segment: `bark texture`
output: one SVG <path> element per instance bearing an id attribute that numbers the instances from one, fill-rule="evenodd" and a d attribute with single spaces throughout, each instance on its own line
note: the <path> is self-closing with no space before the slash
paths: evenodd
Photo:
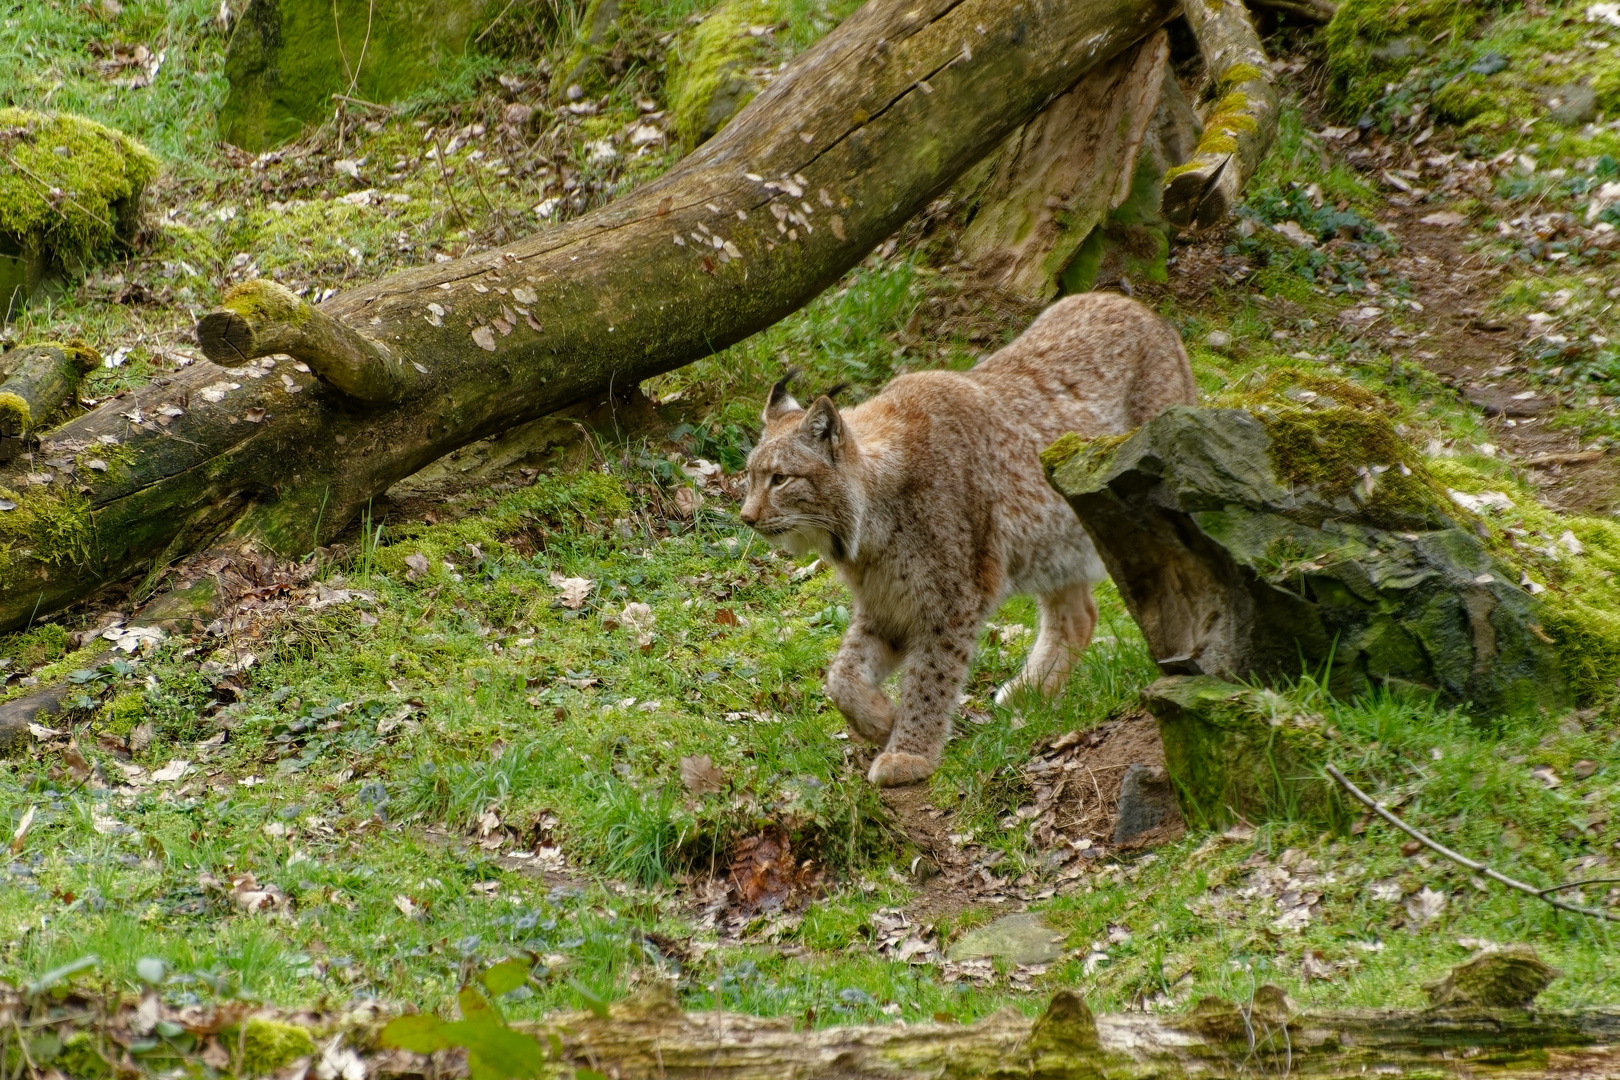
<path id="1" fill-rule="evenodd" d="M 1200 45 L 1212 103 L 1203 120 L 1204 130 L 1196 156 L 1167 175 L 1162 205 L 1164 216 L 1175 225 L 1207 227 L 1226 219 L 1235 209 L 1241 189 L 1258 166 L 1275 137 L 1278 120 L 1278 98 L 1269 64 L 1248 12 L 1239 0 L 1190 0 L 1183 9 Z"/>
<path id="2" fill-rule="evenodd" d="M 717 1080 L 806 1080 L 825 1077 L 1033 1077 L 1123 1080 L 1276 1076 L 1313 1077 L 1454 1075 L 1462 1062 L 1475 1059 L 1495 1077 L 1599 1077 L 1620 1075 L 1620 1011 L 1607 1009 L 1571 1011 L 1471 1007 L 1456 1010 L 1297 1012 L 1277 987 L 1264 986 L 1243 1006 L 1208 998 L 1181 1015 L 1129 1014 L 1094 1016 L 1077 995 L 1059 990 L 1045 1014 L 1033 1021 L 1009 1009 L 970 1026 L 930 1024 L 795 1030 L 793 1022 L 717 1013 L 684 1014 L 669 997 L 650 996 L 615 1005 L 608 1020 L 582 1014 L 526 1027 L 537 1034 L 559 1036 L 568 1060 L 606 1075 Z"/>
<path id="3" fill-rule="evenodd" d="M 84 375 L 100 363 L 100 357 L 87 344 L 77 341 L 70 343 L 48 343 L 22 347 L 5 356 L 0 366 L 5 372 L 4 382 L 0 384 L 0 461 L 8 461 L 29 449 L 34 433 L 54 416 L 73 398 Z"/>
<path id="4" fill-rule="evenodd" d="M 0 535 L 9 545 L 0 579 L 0 629 L 67 604 L 101 585 L 225 536 L 286 554 L 306 551 L 338 532 L 372 497 L 452 449 L 571 404 L 607 385 L 634 383 L 712 353 L 772 324 L 814 297 L 1002 140 L 1097 65 L 1117 56 L 1156 30 L 1174 12 L 1170 0 L 873 0 L 797 60 L 717 136 L 663 177 L 592 215 L 485 254 L 402 273 L 288 316 L 272 314 L 274 290 L 237 294 L 234 311 L 207 320 L 202 337 L 232 369 L 201 361 L 48 434 L 49 451 L 81 466 L 23 491 L 26 514 Z M 293 361 L 271 354 L 308 344 L 312 313 L 351 353 L 331 364 L 324 345 Z M 392 406 L 393 383 L 367 373 L 367 351 L 399 361 L 393 373 L 407 383 Z M 104 475 L 84 470 L 90 457 L 113 465 Z"/>
<path id="5" fill-rule="evenodd" d="M 1136 158 L 1159 102 L 1169 53 L 1168 36 L 1162 30 L 1135 49 L 1098 67 L 1005 141 L 978 211 L 963 237 L 962 248 L 983 275 L 1002 288 L 1040 301 L 1050 300 L 1058 288 L 1058 279 L 1092 231 L 1129 196 Z"/>

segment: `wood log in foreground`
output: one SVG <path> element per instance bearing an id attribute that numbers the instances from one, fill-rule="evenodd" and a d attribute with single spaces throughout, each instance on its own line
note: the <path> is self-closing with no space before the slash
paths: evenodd
<path id="1" fill-rule="evenodd" d="M 17 509 L 0 515 L 0 629 L 15 627 L 153 564 L 163 565 L 219 539 L 287 554 L 303 553 L 338 533 L 375 495 L 451 450 L 615 386 L 626 387 L 714 352 L 772 324 L 813 298 L 1001 141 L 1092 69 L 1141 41 L 1174 13 L 1168 0 L 872 0 L 789 67 L 719 134 L 663 177 L 575 222 L 473 257 L 398 274 L 313 307 L 266 281 L 237 288 L 199 330 L 209 357 L 49 432 L 38 456 L 62 463 L 18 488 Z"/>
<path id="2" fill-rule="evenodd" d="M 1186 1013 L 1093 1015 L 1078 995 L 1059 990 L 1044 1015 L 1033 1021 L 1009 1009 L 969 1026 L 934 1024 L 795 1030 L 793 1022 L 727 1014 L 682 1012 L 671 997 L 651 994 L 613 1006 L 606 1020 L 583 1014 L 521 1027 L 547 1041 L 556 1034 L 569 1061 L 602 1074 L 632 1078 L 731 1080 L 806 1080 L 837 1077 L 1030 1077 L 1117 1080 L 1208 1078 L 1384 1076 L 1609 1077 L 1620 1075 L 1620 1009 L 1533 1010 L 1523 998 L 1511 1005 L 1470 1004 L 1425 1010 L 1297 1011 L 1278 988 L 1265 985 L 1243 1006 L 1208 997 Z"/>

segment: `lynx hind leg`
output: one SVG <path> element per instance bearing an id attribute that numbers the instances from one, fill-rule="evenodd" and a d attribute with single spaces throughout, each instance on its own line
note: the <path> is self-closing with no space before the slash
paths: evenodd
<path id="1" fill-rule="evenodd" d="M 899 663 L 900 655 L 857 614 L 844 636 L 840 648 L 828 670 L 825 681 L 826 692 L 847 721 L 851 732 L 867 742 L 881 746 L 888 740 L 894 724 L 894 708 L 881 686 Z"/>
<path id="2" fill-rule="evenodd" d="M 883 753 L 876 756 L 868 772 L 869 781 L 883 787 L 900 786 L 922 781 L 937 771 L 951 728 L 952 717 L 969 669 L 973 647 L 973 623 L 965 620 L 959 631 L 948 632 L 914 650 L 906 669 L 896 722 Z"/>
<path id="3" fill-rule="evenodd" d="M 1088 583 L 1081 582 L 1038 597 L 1039 631 L 1021 673 L 998 690 L 995 699 L 997 704 L 1005 705 L 1023 687 L 1032 687 L 1048 697 L 1062 690 L 1075 662 L 1090 642 L 1099 614 Z"/>

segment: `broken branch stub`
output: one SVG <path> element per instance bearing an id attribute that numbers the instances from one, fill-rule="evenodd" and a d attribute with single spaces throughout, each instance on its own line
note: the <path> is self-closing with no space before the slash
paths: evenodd
<path id="1" fill-rule="evenodd" d="M 75 395 L 84 375 L 100 364 L 100 358 L 93 348 L 80 340 L 64 343 L 45 343 L 21 347 L 4 357 L 5 379 L 0 385 L 0 461 L 9 461 L 28 448 L 34 432 L 52 419 Z"/>
<path id="2" fill-rule="evenodd" d="M 387 347 L 326 314 L 276 282 L 260 279 L 236 286 L 223 297 L 219 308 L 203 317 L 197 325 L 197 340 L 208 359 L 223 366 L 238 366 L 248 361 L 280 353 L 304 362 L 317 377 L 345 396 L 367 404 L 386 404 L 400 401 L 418 379 Z"/>
<path id="3" fill-rule="evenodd" d="M 1238 0 L 1193 0 L 1183 8 L 1203 55 L 1211 104 L 1203 120 L 1204 131 L 1196 153 L 1189 161 L 1168 171 L 1161 208 L 1166 219 L 1178 227 L 1206 227 L 1219 223 L 1235 211 L 1243 185 L 1253 175 L 1275 137 L 1278 120 L 1278 98 L 1269 64 L 1248 12 Z"/>
<path id="4" fill-rule="evenodd" d="M 121 447 L 117 469 L 89 478 L 80 470 L 74 489 L 29 488 L 41 511 L 69 510 L 84 542 L 67 551 L 50 535 L 17 526 L 11 565 L 0 571 L 0 628 L 55 610 L 107 582 L 205 545 L 226 530 L 230 542 L 298 555 L 338 534 L 374 496 L 455 448 L 569 406 L 611 385 L 627 386 L 709 355 L 769 326 L 815 297 L 1081 76 L 1157 30 L 1174 12 L 1170 0 L 926 0 L 872 0 L 790 65 L 724 129 L 663 177 L 576 221 L 474 256 L 399 273 L 314 307 L 266 284 L 251 285 L 209 318 L 202 336 L 211 354 L 239 367 L 197 362 L 47 434 L 58 453 L 89 454 L 104 436 Z M 308 364 L 316 380 L 264 358 L 283 351 Z"/>

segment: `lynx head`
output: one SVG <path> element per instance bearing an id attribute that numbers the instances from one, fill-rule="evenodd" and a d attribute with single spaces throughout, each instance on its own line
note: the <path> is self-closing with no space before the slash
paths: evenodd
<path id="1" fill-rule="evenodd" d="M 747 461 L 748 489 L 740 519 L 767 539 L 798 555 L 813 550 L 839 562 L 854 558 L 863 501 L 857 466 L 858 448 L 830 395 L 822 395 L 806 410 L 788 392 L 788 384 L 797 372 L 791 372 L 773 386 L 764 413 L 764 433 Z"/>

